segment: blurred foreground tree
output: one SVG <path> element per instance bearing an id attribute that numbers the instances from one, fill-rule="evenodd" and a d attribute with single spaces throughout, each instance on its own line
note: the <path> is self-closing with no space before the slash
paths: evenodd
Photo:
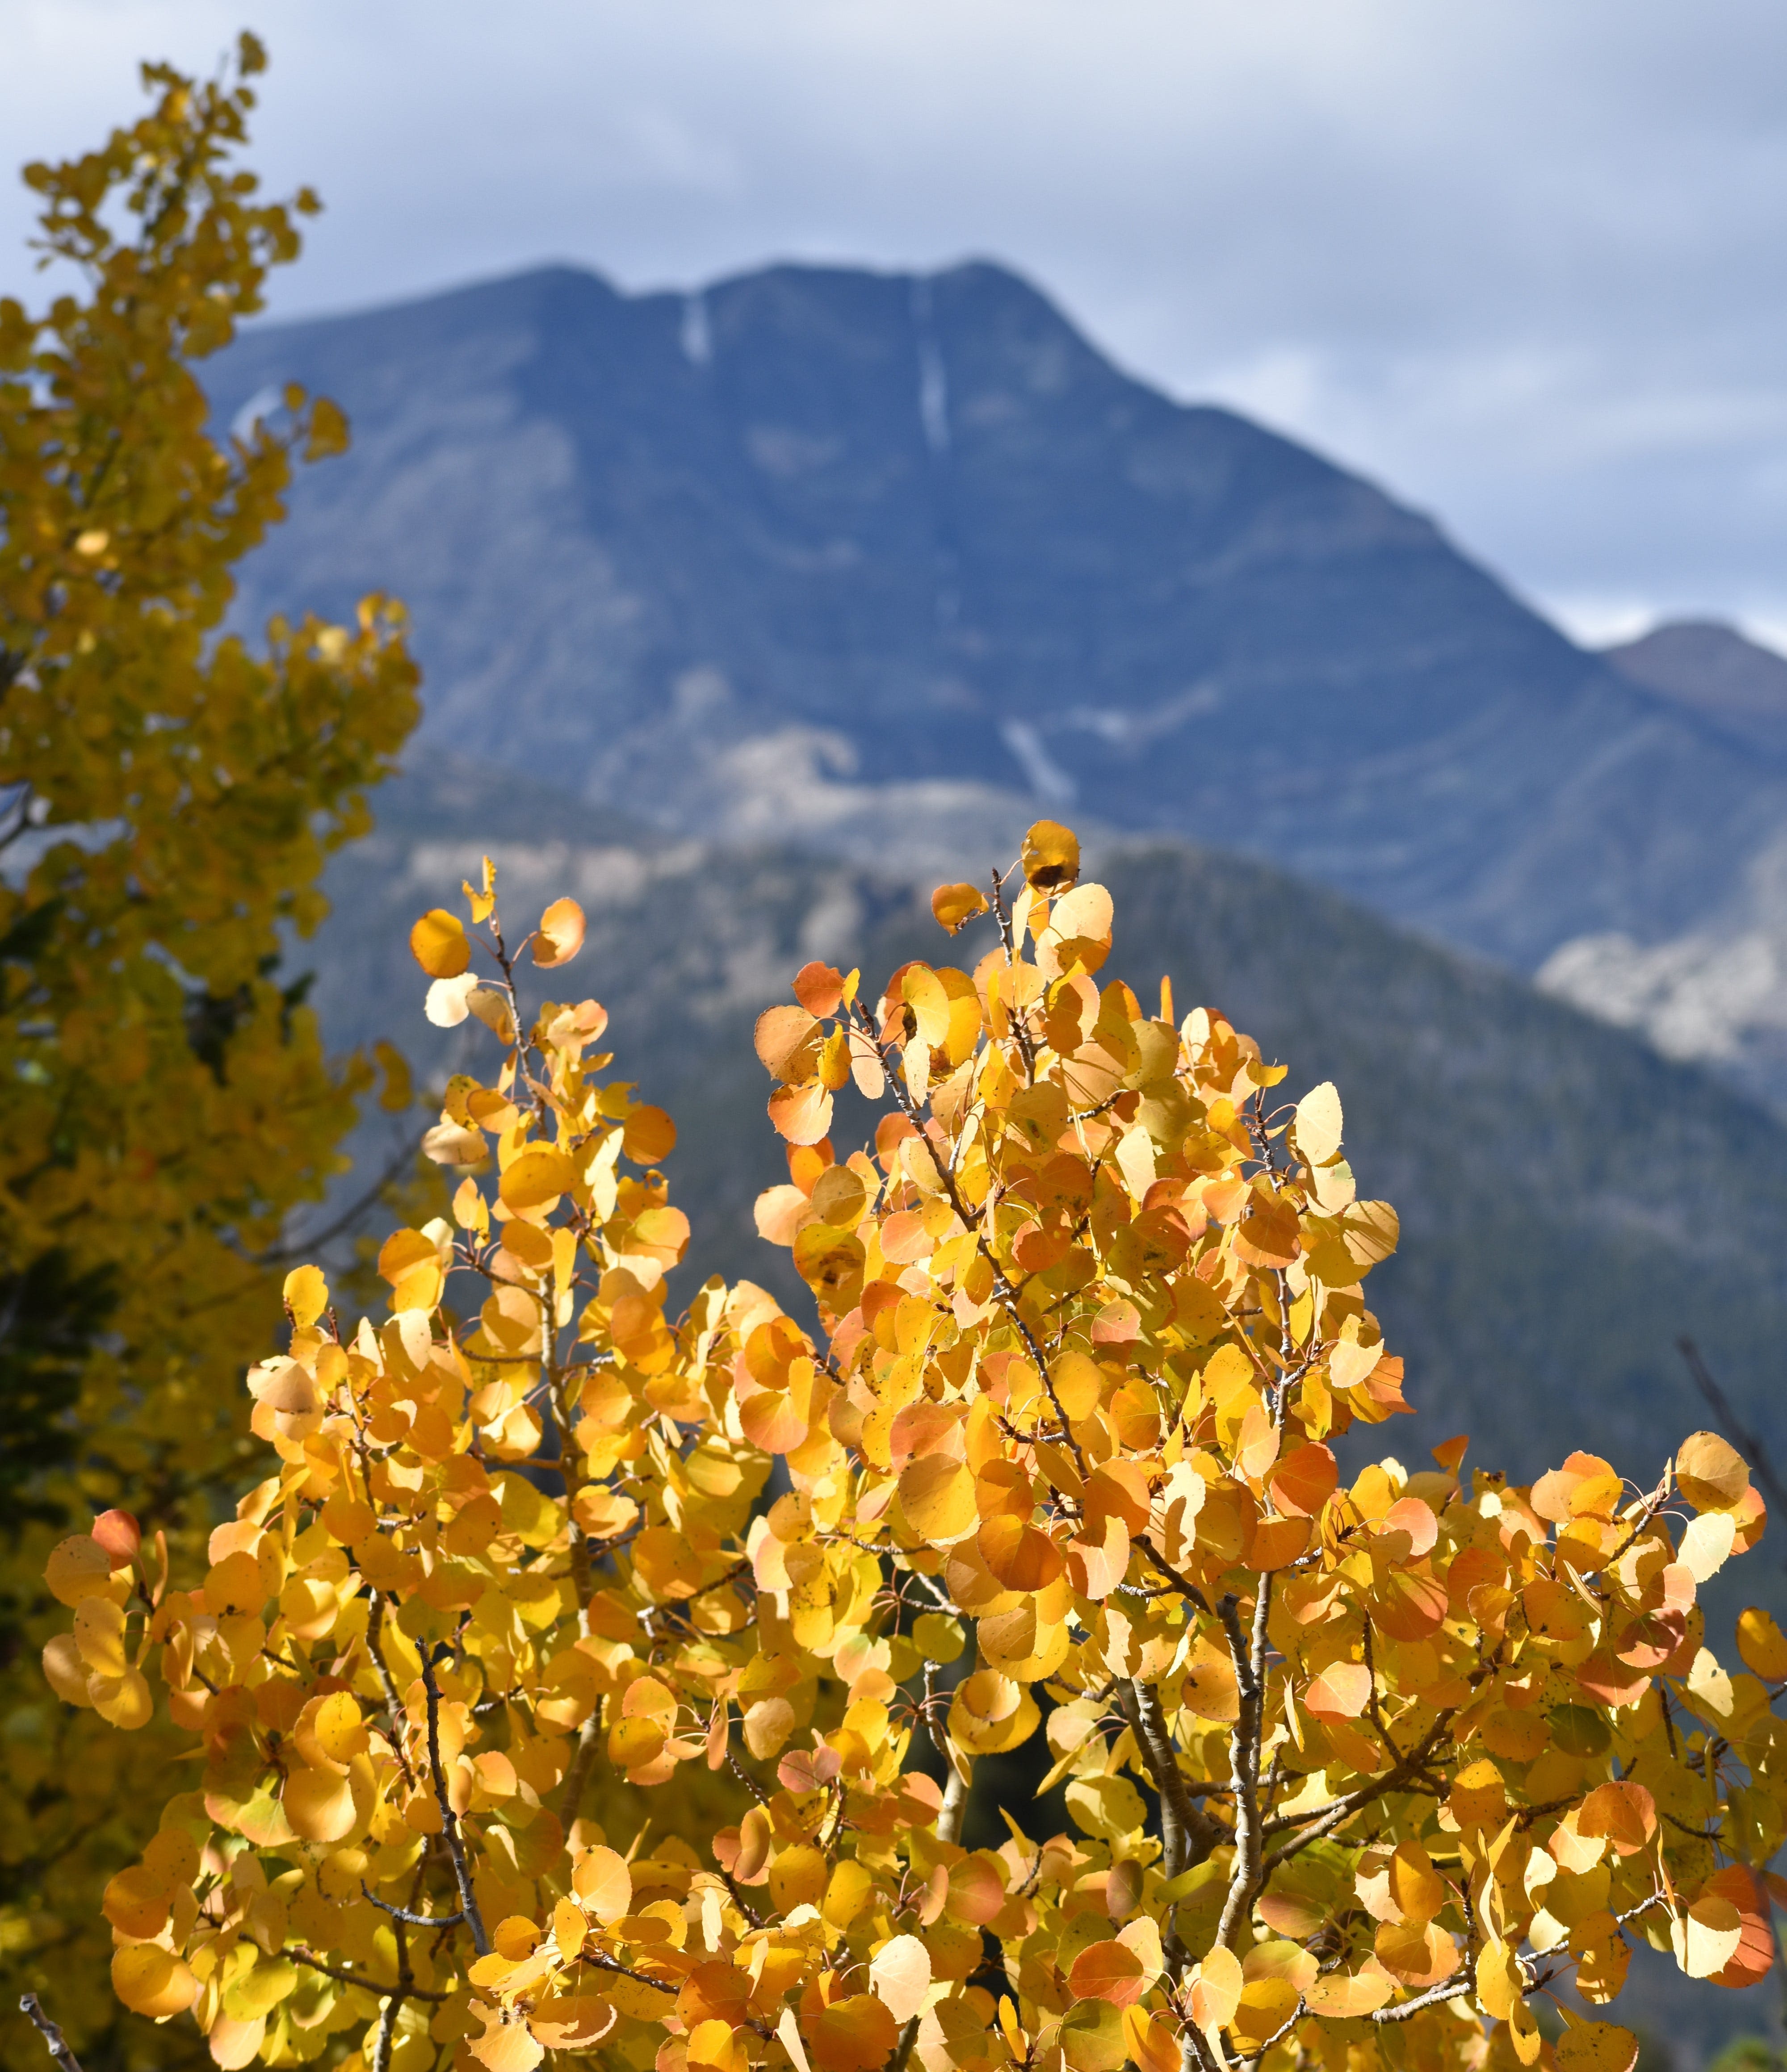
<path id="1" fill-rule="evenodd" d="M 951 932 L 992 907 L 998 934 L 970 970 L 914 960 L 874 985 L 815 963 L 756 1027 L 790 1176 L 758 1205 L 815 1298 L 809 1327 L 748 1281 L 669 1298 L 690 1228 L 662 1176 L 675 1128 L 610 1071 L 600 1004 L 540 997 L 581 946 L 583 915 L 562 899 L 519 944 L 503 931 L 492 877 L 414 927 L 432 1021 L 488 1031 L 488 1067 L 453 1079 L 427 1153 L 460 1178 L 451 1215 L 393 1233 L 379 1257 L 389 1314 L 346 1327 L 314 1265 L 289 1276 L 290 1348 L 248 1377 L 266 1473 L 189 1568 L 121 1509 L 56 1547 L 47 1578 L 73 1617 L 43 1656 L 56 1692 L 129 1729 L 166 1712 L 200 1741 L 150 1842 L 105 1889 L 116 1992 L 139 2014 L 206 2038 L 217 2066 L 324 2063 L 351 2072 L 513 2072 L 590 2058 L 617 2072 L 1633 2072 L 1638 2039 L 1607 2019 L 1641 1938 L 1695 1979 L 1744 1988 L 1773 1967 L 1768 1864 L 1787 1831 L 1787 1638 L 1764 1613 L 1743 1614 L 1731 1670 L 1707 1647 L 1699 1587 L 1761 1536 L 1764 1509 L 1731 1446 L 1699 1433 L 1636 1484 L 1585 1450 L 1525 1489 L 1464 1465 L 1462 1437 L 1414 1471 L 1388 1456 L 1343 1482 L 1331 1440 L 1407 1408 L 1365 1283 L 1398 1243 L 1394 1211 L 1357 1196 L 1332 1084 L 1280 1098 L 1287 1073 L 1212 1009 L 1152 1013 L 1121 981 L 1099 986 L 1115 917 L 1065 828 L 1032 829 L 1015 897 L 945 886 L 933 908 Z M 1000 1846 L 970 1848 L 963 1816 L 977 1763 L 1042 1741 L 1073 1832 L 1005 1807 Z M 838 1157 L 835 1101 L 849 1082 L 883 1111 L 869 1141 Z"/>
<path id="2" fill-rule="evenodd" d="M 276 976 L 283 930 L 307 935 L 325 911 L 317 884 L 327 853 L 369 824 L 362 794 L 388 772 L 418 709 L 397 608 L 370 598 L 352 627 L 274 621 L 261 656 L 223 630 L 236 565 L 279 519 L 294 462 L 339 451 L 347 429 L 335 406 L 293 388 L 220 438 L 195 368 L 261 308 L 267 269 L 298 256 L 294 217 L 316 209 L 314 196 L 266 204 L 239 158 L 263 52 L 245 35 L 229 72 L 208 84 L 146 67 L 152 112 L 87 157 L 24 173 L 41 199 L 39 252 L 68 284 L 39 315 L 0 299 L 0 1633 L 10 1656 L 41 1606 L 42 1531 L 121 1500 L 179 1537 L 211 1522 L 214 1493 L 240 1481 L 245 1441 L 237 1382 L 278 1321 L 281 1267 L 269 1257 L 294 1207 L 322 1197 L 371 1072 L 362 1061 L 330 1066 L 302 993 Z M 86 1907 L 74 1898 L 98 1851 L 132 1830 L 141 1786 L 89 1731 L 68 1738 L 43 1705 L 34 1663 L 6 1668 L 0 1785 L 0 1955 L 20 1979 L 80 1976 L 66 1942 Z M 6 2062 L 27 2046 L 8 2029 Z M 167 1758 L 159 1736 L 140 1767 Z"/>

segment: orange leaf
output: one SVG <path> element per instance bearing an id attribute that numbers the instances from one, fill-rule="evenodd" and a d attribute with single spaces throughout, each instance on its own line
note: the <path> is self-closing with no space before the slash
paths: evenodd
<path id="1" fill-rule="evenodd" d="M 805 965 L 793 980 L 793 989 L 801 1008 L 813 1018 L 823 1019 L 834 1014 L 842 1001 L 844 982 L 842 973 L 833 967 L 815 961 Z"/>
<path id="2" fill-rule="evenodd" d="M 564 964 L 574 958 L 583 945 L 587 921 L 582 907 L 570 898 L 562 898 L 546 907 L 532 943 L 533 960 L 538 967 L 549 968 Z"/>
<path id="3" fill-rule="evenodd" d="M 1303 1697 L 1303 1708 L 1315 1717 L 1344 1720 L 1358 1717 L 1365 1711 L 1369 1701 L 1372 1680 L 1369 1670 L 1362 1663 L 1337 1662 L 1330 1665 L 1311 1681 Z"/>
<path id="4" fill-rule="evenodd" d="M 974 886 L 962 882 L 937 887 L 930 898 L 933 914 L 941 926 L 953 935 L 969 922 L 989 909 L 986 897 Z"/>
<path id="5" fill-rule="evenodd" d="M 1642 1786 L 1628 1780 L 1616 1780 L 1596 1787 L 1583 1800 L 1577 1819 L 1578 1832 L 1587 1837 L 1611 1839 L 1620 1856 L 1628 1856 L 1644 1848 L 1657 1828 L 1653 1795 Z"/>
<path id="6" fill-rule="evenodd" d="M 1099 1999 L 1122 2009 L 1136 2004 L 1147 1990 L 1147 1975 L 1137 1954 L 1121 1942 L 1114 1940 L 1096 1942 L 1081 1950 L 1073 1961 L 1067 1983 L 1076 2000 Z"/>
<path id="7" fill-rule="evenodd" d="M 1337 1466 L 1333 1452 L 1324 1444 L 1307 1443 L 1279 1457 L 1267 1479 L 1274 1503 L 1279 1511 L 1291 1515 L 1310 1516 L 1318 1512 L 1337 1486 Z"/>
<path id="8" fill-rule="evenodd" d="M 832 1093 L 816 1080 L 807 1084 L 782 1087 L 769 1099 L 768 1112 L 772 1124 L 784 1138 L 794 1145 L 815 1145 L 830 1133 L 834 1100 Z"/>
<path id="9" fill-rule="evenodd" d="M 754 1046 L 766 1070 L 779 1080 L 804 1077 L 811 1067 L 809 1060 L 798 1070 L 793 1069 L 793 1062 L 815 1040 L 819 1026 L 817 1018 L 805 1005 L 784 1005 L 770 1007 L 760 1015 L 754 1027 Z"/>

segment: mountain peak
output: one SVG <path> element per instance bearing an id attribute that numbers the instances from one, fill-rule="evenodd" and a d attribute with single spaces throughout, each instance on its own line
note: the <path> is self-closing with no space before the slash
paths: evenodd
<path id="1" fill-rule="evenodd" d="M 1662 623 L 1641 638 L 1605 650 L 1605 659 L 1632 680 L 1683 706 L 1721 730 L 1776 754 L 1787 754 L 1787 659 L 1725 623 L 1711 619 L 1688 619 Z"/>

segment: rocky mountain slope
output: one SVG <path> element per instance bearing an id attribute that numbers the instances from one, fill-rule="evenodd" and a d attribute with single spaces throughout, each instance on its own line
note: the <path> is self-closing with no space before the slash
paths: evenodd
<path id="1" fill-rule="evenodd" d="M 1787 1107 L 1787 827 L 1781 827 L 1748 849 L 1733 840 L 1734 870 L 1719 894 L 1686 926 L 1674 930 L 1596 929 L 1558 945 L 1536 975 L 1542 989 L 1643 1035 L 1668 1056 L 1698 1062 L 1778 1110 Z M 1692 713 L 1752 758 L 1764 785 L 1787 767 L 1787 660 L 1717 623 L 1687 622 L 1661 626 L 1640 640 L 1608 652 L 1608 660 L 1634 680 Z"/>
<path id="2" fill-rule="evenodd" d="M 1787 823 L 1787 777 L 1697 709 L 1574 648 L 1415 513 L 1309 452 L 1220 409 L 1184 407 L 1114 367 L 1034 288 L 994 265 L 971 265 L 929 277 L 778 266 L 684 294 L 622 295 L 593 274 L 551 269 L 391 309 L 254 332 L 215 370 L 220 413 L 245 426 L 294 378 L 337 397 L 354 420 L 354 451 L 298 485 L 290 522 L 250 569 L 244 615 L 298 602 L 343 611 L 372 582 L 401 594 L 414 609 L 432 745 L 538 776 L 675 833 L 785 840 L 867 862 L 981 856 L 1042 804 L 1121 832 L 1165 832 L 1268 857 L 1437 935 L 1530 971 L 1572 939 L 1616 931 L 1647 947 L 1698 927 Z"/>

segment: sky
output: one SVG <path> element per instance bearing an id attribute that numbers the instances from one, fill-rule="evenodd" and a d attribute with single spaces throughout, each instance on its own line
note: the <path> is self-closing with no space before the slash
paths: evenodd
<path id="1" fill-rule="evenodd" d="M 254 156 L 276 191 L 314 183 L 328 209 L 274 298 L 285 315 L 360 306 L 554 260 L 589 264 L 628 287 L 688 286 L 782 257 L 916 267 L 989 256 L 1027 272 L 1122 364 L 1183 399 L 1225 401 L 1374 477 L 1584 639 L 1624 638 L 1662 617 L 1714 614 L 1787 644 L 1787 8 L 1768 0 L 0 0 L 0 161 L 76 152 L 136 111 L 136 61 L 155 55 L 208 70 L 247 25 L 271 48 Z M 0 187 L 0 292 L 38 293 L 27 253 L 28 196 Z"/>

